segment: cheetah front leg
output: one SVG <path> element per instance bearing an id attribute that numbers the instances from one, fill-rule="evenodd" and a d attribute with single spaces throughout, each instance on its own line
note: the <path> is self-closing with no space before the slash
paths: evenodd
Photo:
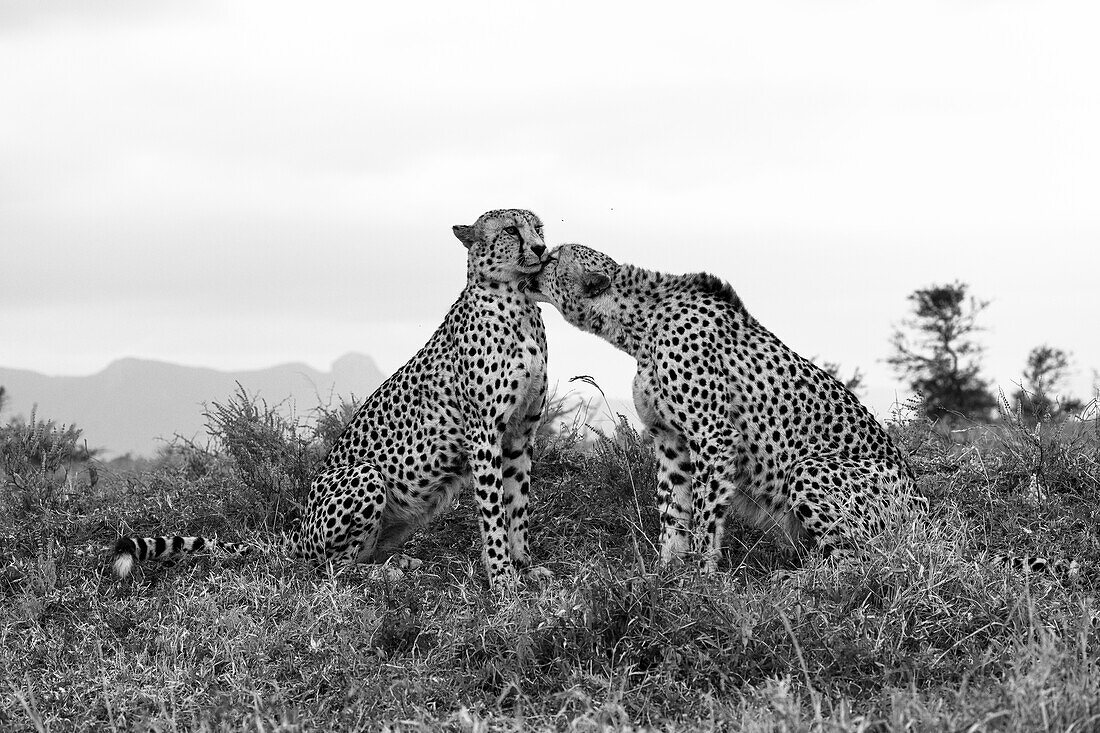
<path id="1" fill-rule="evenodd" d="M 657 504 L 661 525 L 661 531 L 659 543 L 661 564 L 667 564 L 675 560 L 682 560 L 689 550 L 689 541 L 692 525 L 692 485 L 693 469 L 687 444 L 678 434 L 666 428 L 652 428 L 657 464 Z"/>
<path id="2" fill-rule="evenodd" d="M 507 519 L 503 497 L 502 460 L 502 436 L 490 425 L 483 424 L 467 435 L 471 448 L 470 465 L 479 513 L 479 522 L 482 539 L 482 559 L 492 587 L 509 587 L 516 583 L 516 572 L 511 560 L 506 527 Z"/>
<path id="3" fill-rule="evenodd" d="M 708 574 L 715 572 L 720 555 L 726 514 L 736 488 L 729 477 L 733 474 L 736 434 L 731 427 L 712 430 L 700 439 L 691 441 L 691 462 L 696 471 L 692 485 L 692 511 L 694 520 L 692 528 L 691 551 L 699 557 L 701 569 Z"/>
<path id="4" fill-rule="evenodd" d="M 527 539 L 528 523 L 528 508 L 534 440 L 542 413 L 540 399 L 538 411 L 524 416 L 520 433 L 506 435 L 502 471 L 503 499 L 506 508 L 508 543 L 511 560 L 516 570 L 531 578 L 541 578 L 553 576 L 548 569 L 530 564 Z"/>

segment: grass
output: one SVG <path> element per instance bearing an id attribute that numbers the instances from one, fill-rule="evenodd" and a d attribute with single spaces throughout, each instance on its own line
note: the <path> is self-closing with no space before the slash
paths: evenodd
<path id="1" fill-rule="evenodd" d="M 1100 728 L 1099 608 L 1094 584 L 1100 560 L 1097 497 L 1100 486 L 1100 435 L 1096 422 L 1028 429 L 1011 421 L 951 439 L 914 420 L 890 426 L 913 459 L 923 489 L 933 501 L 933 521 L 880 539 L 857 565 L 835 567 L 810 558 L 798 565 L 757 534 L 733 527 L 721 572 L 714 577 L 655 566 L 654 462 L 648 445 L 626 422 L 610 436 L 591 439 L 570 428 L 540 437 L 533 490 L 532 554 L 556 573 L 553 580 L 504 596 L 486 586 L 471 496 L 409 544 L 425 567 L 393 583 L 355 570 L 334 575 L 273 555 L 234 560 L 199 557 L 168 569 L 149 569 L 122 583 L 109 575 L 107 549 L 121 532 L 193 531 L 262 541 L 292 520 L 305 477 L 333 433 L 331 411 L 306 427 L 277 417 L 243 393 L 209 411 L 214 449 L 178 442 L 154 460 L 135 465 L 9 462 L 0 496 L 0 730 L 84 730 L 607 730 L 632 726 L 665 730 L 1091 730 Z M 982 554 L 1007 550 L 1079 557 L 1086 570 L 1067 582 L 1017 575 L 979 561 Z M 50 427 L 34 445 L 52 445 Z"/>

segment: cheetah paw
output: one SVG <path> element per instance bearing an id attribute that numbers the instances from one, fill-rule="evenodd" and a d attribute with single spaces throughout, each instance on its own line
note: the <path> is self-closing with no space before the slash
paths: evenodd
<path id="1" fill-rule="evenodd" d="M 511 594 L 518 590 L 519 580 L 517 575 L 513 570 L 509 569 L 498 574 L 490 579 L 490 585 L 492 589 L 502 594 Z"/>
<path id="2" fill-rule="evenodd" d="M 396 553 L 386 560 L 388 561 L 384 564 L 405 570 L 417 570 L 423 565 L 423 561 L 403 553 Z"/>
<path id="3" fill-rule="evenodd" d="M 381 565 L 373 565 L 367 571 L 367 577 L 372 580 L 385 580 L 389 582 L 395 582 L 401 580 L 405 577 L 405 573 L 401 568 L 387 564 Z"/>
<path id="4" fill-rule="evenodd" d="M 532 566 L 523 570 L 523 578 L 528 581 L 542 582 L 553 578 L 554 574 L 550 569 L 540 566 Z"/>

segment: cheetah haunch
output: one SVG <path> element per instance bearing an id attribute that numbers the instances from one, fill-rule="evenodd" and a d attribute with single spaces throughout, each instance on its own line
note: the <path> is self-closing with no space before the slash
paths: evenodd
<path id="1" fill-rule="evenodd" d="M 454 226 L 454 233 L 468 250 L 468 283 L 428 343 L 366 399 L 330 450 L 321 470 L 312 481 L 301 522 L 285 537 L 285 550 L 293 556 L 341 565 L 390 562 L 398 567 L 414 567 L 420 563 L 397 552 L 411 533 L 448 507 L 464 483 L 474 483 L 483 543 L 482 558 L 492 585 L 514 583 L 517 571 L 546 573 L 530 566 L 527 547 L 528 499 L 533 440 L 546 398 L 546 341 L 539 309 L 519 287 L 548 257 L 538 216 L 526 210 L 510 209 L 487 212 L 471 226 Z M 135 560 L 165 560 L 206 547 L 230 554 L 245 554 L 253 548 L 243 543 L 222 543 L 208 537 L 124 537 L 117 543 L 114 567 L 118 576 L 127 576 Z"/>

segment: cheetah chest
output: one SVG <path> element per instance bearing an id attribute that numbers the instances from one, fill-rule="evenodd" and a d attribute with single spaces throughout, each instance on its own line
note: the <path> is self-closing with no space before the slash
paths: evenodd
<path id="1" fill-rule="evenodd" d="M 510 427 L 518 428 L 526 416 L 533 412 L 541 411 L 541 400 L 545 391 L 546 375 L 546 362 L 545 343 L 541 329 L 523 328 L 515 346 L 514 357 L 509 360 L 510 374 L 505 375 L 506 379 L 515 382 L 514 402 L 515 408 L 508 420 Z"/>
<path id="2" fill-rule="evenodd" d="M 656 375 L 655 371 L 648 361 L 640 359 L 633 385 L 633 397 L 636 411 L 642 423 L 650 429 L 657 429 L 667 424 L 667 418 L 662 415 L 656 389 Z"/>

